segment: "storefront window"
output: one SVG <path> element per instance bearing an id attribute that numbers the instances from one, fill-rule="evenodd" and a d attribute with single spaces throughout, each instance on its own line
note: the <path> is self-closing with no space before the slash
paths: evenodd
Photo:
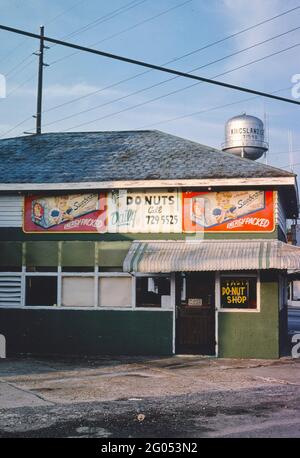
<path id="1" fill-rule="evenodd" d="M 145 277 L 136 277 L 136 307 L 159 307 L 166 308 L 170 307 L 171 303 L 170 288 L 170 277 L 156 276 L 149 276 Z"/>
<path id="2" fill-rule="evenodd" d="M 38 276 L 34 277 L 28 276 L 26 279 L 26 306 L 53 306 L 57 304 L 57 276 Z"/>
<path id="3" fill-rule="evenodd" d="M 75 277 L 71 276 L 69 277 L 62 277 L 62 306 L 69 307 L 94 307 L 94 277 Z"/>
<path id="4" fill-rule="evenodd" d="M 227 275 L 221 275 L 220 288 L 221 286 L 221 308 L 226 309 L 257 309 L 257 280 L 256 276 L 249 276 Z"/>

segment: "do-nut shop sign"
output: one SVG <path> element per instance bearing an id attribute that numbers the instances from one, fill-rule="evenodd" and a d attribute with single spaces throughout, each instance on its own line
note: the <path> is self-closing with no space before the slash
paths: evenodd
<path id="1" fill-rule="evenodd" d="M 106 193 L 75 194 L 58 196 L 34 196 L 25 198 L 23 230 L 27 232 L 67 232 L 154 233 L 209 232 L 273 232 L 275 223 L 274 214 L 274 196 L 272 191 L 262 191 L 258 190 L 248 191 L 204 192 L 187 192 L 162 190 L 138 191 L 118 190 Z"/>

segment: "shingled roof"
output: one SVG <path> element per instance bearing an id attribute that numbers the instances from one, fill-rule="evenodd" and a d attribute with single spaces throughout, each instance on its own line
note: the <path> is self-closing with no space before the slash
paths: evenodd
<path id="1" fill-rule="evenodd" d="M 294 174 L 257 162 L 237 157 L 228 153 L 162 132 L 153 130 L 145 131 L 78 132 L 74 133 L 51 133 L 0 140 L 0 183 L 73 183 L 102 182 L 122 180 L 164 180 L 187 179 L 288 177 Z"/>

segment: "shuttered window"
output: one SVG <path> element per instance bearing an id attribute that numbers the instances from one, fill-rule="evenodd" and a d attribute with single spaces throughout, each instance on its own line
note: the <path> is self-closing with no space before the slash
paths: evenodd
<path id="1" fill-rule="evenodd" d="M 21 306 L 21 275 L 13 275 L 8 273 L 6 274 L 0 274 L 0 306 Z"/>
<path id="2" fill-rule="evenodd" d="M 22 215 L 23 197 L 15 195 L 13 196 L 0 196 L 0 227 L 22 227 Z"/>

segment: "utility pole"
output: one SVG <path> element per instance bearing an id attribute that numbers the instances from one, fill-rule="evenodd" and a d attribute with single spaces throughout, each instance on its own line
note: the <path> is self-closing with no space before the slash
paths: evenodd
<path id="1" fill-rule="evenodd" d="M 39 52 L 33 53 L 39 57 L 38 76 L 37 100 L 37 109 L 35 117 L 36 119 L 36 133 L 37 135 L 41 134 L 42 118 L 42 106 L 43 76 L 43 72 L 44 66 L 49 66 L 44 63 L 44 49 L 50 49 L 44 45 L 44 26 L 40 26 L 40 45 Z"/>

